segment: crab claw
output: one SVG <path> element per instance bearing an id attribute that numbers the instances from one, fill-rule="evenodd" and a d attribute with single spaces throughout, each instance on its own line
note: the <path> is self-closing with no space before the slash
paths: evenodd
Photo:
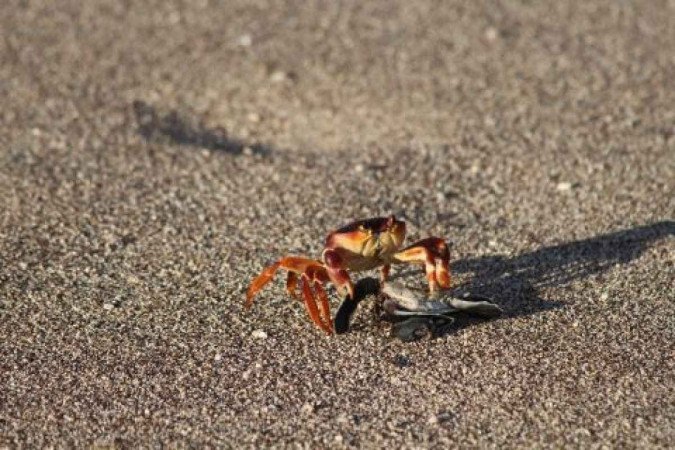
<path id="1" fill-rule="evenodd" d="M 350 299 L 354 299 L 354 286 L 347 271 L 345 270 L 342 258 L 337 251 L 330 249 L 326 249 L 323 253 L 323 259 L 326 265 L 327 273 L 328 276 L 340 294 L 344 296 L 348 296 Z"/>

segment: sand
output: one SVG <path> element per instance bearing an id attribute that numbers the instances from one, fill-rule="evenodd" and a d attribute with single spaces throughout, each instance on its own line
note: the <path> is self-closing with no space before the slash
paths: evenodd
<path id="1" fill-rule="evenodd" d="M 575 448 L 664 448 L 675 442 L 675 195 L 675 5 L 672 1 L 452 2 L 324 2 L 30 1 L 8 0 L 0 14 L 0 447 L 174 446 L 179 447 Z M 359 305 L 348 334 L 328 337 L 312 325 L 300 304 L 286 297 L 281 277 L 263 291 L 250 311 L 243 310 L 244 289 L 262 268 L 286 253 L 319 257 L 326 232 L 352 220 L 394 213 L 408 222 L 410 242 L 433 234 L 451 241 L 454 286 L 493 298 L 505 311 L 503 318 L 467 324 L 435 339 L 401 343 L 374 317 L 372 300 Z M 424 277 L 418 268 L 396 267 L 393 276 L 411 286 L 424 286 Z M 331 286 L 333 313 L 340 302 Z"/>

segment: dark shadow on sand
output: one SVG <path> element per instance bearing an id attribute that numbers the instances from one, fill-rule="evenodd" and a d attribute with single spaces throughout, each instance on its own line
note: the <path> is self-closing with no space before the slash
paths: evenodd
<path id="1" fill-rule="evenodd" d="M 648 249 L 652 242 L 671 236 L 675 236 L 675 221 L 663 221 L 657 223 L 600 235 L 595 237 L 543 248 L 510 258 L 498 255 L 463 259 L 451 263 L 452 272 L 460 274 L 468 273 L 472 274 L 469 281 L 455 287 L 452 293 L 485 296 L 490 298 L 504 309 L 506 318 L 525 316 L 563 307 L 563 302 L 542 299 L 538 294 L 538 289 L 544 287 L 561 286 L 574 280 L 594 275 L 598 276 L 614 265 L 627 263 L 637 258 Z M 455 332 L 464 327 L 483 320 L 461 315 L 456 317 L 455 323 L 444 334 Z M 391 278 L 408 278 L 414 271 L 406 270 L 395 275 Z M 340 317 L 341 324 L 344 328 L 344 317 Z M 414 272 L 416 277 L 419 271 Z"/>
<path id="2" fill-rule="evenodd" d="M 625 264 L 639 257 L 655 241 L 675 234 L 675 221 L 663 221 L 657 223 L 609 233 L 586 239 L 543 248 L 510 258 L 498 255 L 464 259 L 452 263 L 452 271 L 456 273 L 472 273 L 471 281 L 457 287 L 458 290 L 466 290 L 495 298 L 513 314 L 520 315 L 528 312 L 529 304 L 521 302 L 509 305 L 513 298 L 532 298 L 528 293 L 535 296 L 538 288 L 564 285 L 574 280 L 594 275 L 600 275 L 612 266 Z"/>
<path id="3" fill-rule="evenodd" d="M 138 129 L 139 134 L 151 142 L 164 142 L 195 147 L 237 155 L 244 154 L 246 148 L 253 154 L 267 156 L 271 154 L 271 148 L 261 144 L 249 144 L 241 140 L 228 137 L 226 130 L 222 128 L 207 128 L 200 119 L 189 117 L 174 110 L 163 113 L 154 107 L 140 100 L 135 100 L 132 106 Z"/>

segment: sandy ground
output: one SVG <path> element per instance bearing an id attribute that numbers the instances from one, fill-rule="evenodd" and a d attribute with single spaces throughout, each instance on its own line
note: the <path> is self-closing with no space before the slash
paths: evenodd
<path id="1" fill-rule="evenodd" d="M 426 2 L 36 1 L 4 0 L 0 16 L 0 447 L 172 444 L 176 446 L 439 447 L 666 447 L 675 443 L 675 266 L 675 1 Z M 351 220 L 393 213 L 408 221 L 411 240 L 434 234 L 452 241 L 453 282 L 459 287 L 493 297 L 507 311 L 504 318 L 460 327 L 439 338 L 406 344 L 390 337 L 387 327 L 373 318 L 371 301 L 361 304 L 348 334 L 329 338 L 313 327 L 300 304 L 287 298 L 280 280 L 265 290 L 248 313 L 242 307 L 244 290 L 253 276 L 281 254 L 319 255 L 326 232 Z M 393 275 L 413 286 L 424 283 L 419 269 L 398 268 Z M 332 289 L 334 312 L 340 302 Z"/>

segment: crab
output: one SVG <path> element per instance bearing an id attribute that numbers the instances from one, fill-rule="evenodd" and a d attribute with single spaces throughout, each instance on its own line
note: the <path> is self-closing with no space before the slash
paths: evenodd
<path id="1" fill-rule="evenodd" d="M 251 283 L 247 291 L 245 306 L 250 307 L 256 294 L 273 279 L 278 269 L 287 270 L 286 289 L 290 296 L 304 302 L 310 319 L 321 329 L 331 335 L 334 329 L 328 298 L 324 285 L 329 282 L 335 286 L 339 294 L 349 301 L 354 299 L 354 285 L 348 273 L 379 269 L 381 286 L 386 282 L 392 264 L 410 263 L 424 266 L 430 293 L 434 295 L 440 288 L 450 288 L 449 259 L 449 249 L 445 240 L 437 237 L 429 237 L 402 248 L 406 232 L 406 224 L 393 215 L 352 222 L 328 234 L 320 260 L 297 256 L 285 256 L 264 269 Z"/>

